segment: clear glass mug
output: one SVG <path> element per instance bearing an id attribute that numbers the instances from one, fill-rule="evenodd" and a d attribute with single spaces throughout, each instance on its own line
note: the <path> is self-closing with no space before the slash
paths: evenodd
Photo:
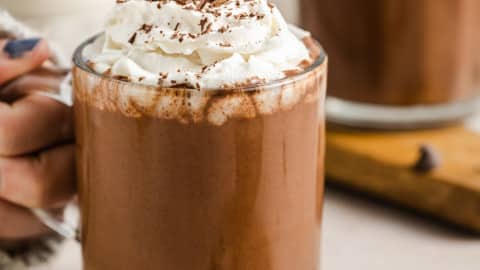
<path id="1" fill-rule="evenodd" d="M 303 26 L 319 38 L 331 57 L 331 63 L 329 83 L 329 94 L 326 107 L 328 121 L 351 126 L 392 129 L 421 128 L 458 121 L 475 112 L 478 107 L 480 96 L 480 35 L 478 29 L 480 22 L 480 1 L 472 0 L 301 0 Z"/>
<path id="2" fill-rule="evenodd" d="M 323 51 L 313 65 L 303 73 L 261 86 L 222 90 L 211 89 L 206 91 L 148 86 L 127 82 L 97 74 L 88 67 L 82 56 L 83 49 L 94 40 L 90 39 L 75 52 L 73 74 L 74 104 L 77 145 L 77 159 L 81 234 L 78 238 L 82 243 L 84 270 L 118 270 L 127 269 L 206 270 L 213 269 L 264 270 L 319 269 L 320 233 L 323 207 L 324 110 L 326 86 L 327 58 Z M 69 238 L 76 238 L 76 229 L 59 222 L 43 210 L 34 210 L 37 215 L 54 229 Z"/>

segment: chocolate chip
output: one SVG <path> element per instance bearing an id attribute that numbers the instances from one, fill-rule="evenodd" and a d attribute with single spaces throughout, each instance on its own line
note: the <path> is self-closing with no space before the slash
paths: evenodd
<path id="1" fill-rule="evenodd" d="M 126 82 L 130 82 L 131 80 L 129 76 L 119 75 L 115 75 L 117 76 L 113 76 L 114 79 Z"/>
<path id="2" fill-rule="evenodd" d="M 212 4 L 214 7 L 218 7 L 225 4 L 225 3 L 229 1 L 227 0 L 214 0 Z"/>
<path id="3" fill-rule="evenodd" d="M 425 145 L 421 145 L 419 150 L 420 156 L 419 158 L 413 167 L 413 171 L 420 173 L 427 173 L 432 171 L 437 168 L 441 165 L 441 159 L 440 155 L 432 146 L 423 144 Z"/>
<path id="4" fill-rule="evenodd" d="M 148 34 L 152 29 L 153 27 L 153 25 L 147 24 L 143 24 L 141 28 L 140 29 L 144 31 L 144 32 Z"/>
<path id="5" fill-rule="evenodd" d="M 208 18 L 202 18 L 199 23 L 199 24 L 201 27 L 201 32 L 204 32 L 206 24 L 208 23 Z"/>
<path id="6" fill-rule="evenodd" d="M 136 31 L 130 38 L 128 42 L 131 44 L 134 44 L 137 36 L 137 35 Z"/>

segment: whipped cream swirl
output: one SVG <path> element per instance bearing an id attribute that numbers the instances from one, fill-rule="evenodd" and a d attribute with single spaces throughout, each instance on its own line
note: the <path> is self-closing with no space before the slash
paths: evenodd
<path id="1" fill-rule="evenodd" d="M 84 55 L 96 72 L 110 75 L 123 80 L 167 87 L 183 87 L 207 89 L 224 88 L 263 83 L 284 78 L 290 74 L 300 72 L 313 61 L 306 46 L 299 37 L 293 34 L 278 9 L 267 0 L 163 0 L 158 1 L 140 0 L 118 1 L 109 16 L 104 34 L 85 50 Z"/>

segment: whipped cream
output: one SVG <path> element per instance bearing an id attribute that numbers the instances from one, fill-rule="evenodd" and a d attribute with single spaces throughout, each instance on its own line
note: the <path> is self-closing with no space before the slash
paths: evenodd
<path id="1" fill-rule="evenodd" d="M 108 17 L 105 33 L 85 50 L 84 56 L 97 73 L 107 74 L 123 80 L 167 87 L 178 86 L 207 89 L 225 88 L 249 84 L 259 84 L 284 78 L 290 74 L 300 72 L 313 61 L 302 39 L 292 32 L 277 8 L 267 0 L 167 0 L 159 1 L 137 0 L 119 1 Z"/>

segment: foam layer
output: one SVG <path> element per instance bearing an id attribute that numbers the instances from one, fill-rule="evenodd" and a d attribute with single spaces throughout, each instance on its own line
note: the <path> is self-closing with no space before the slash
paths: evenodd
<path id="1" fill-rule="evenodd" d="M 324 63 L 310 72 L 287 79 L 283 82 L 269 86 L 260 86 L 247 91 L 241 88 L 215 91 L 210 91 L 176 88 L 161 88 L 138 84 L 128 83 L 97 75 L 77 67 L 74 70 L 74 82 L 75 94 L 77 101 L 84 102 L 101 110 L 118 113 L 134 118 L 145 117 L 153 117 L 163 119 L 177 120 L 185 124 L 207 122 L 214 125 L 222 125 L 233 119 L 249 119 L 264 115 L 270 115 L 280 111 L 289 110 L 298 104 L 316 102 L 325 95 L 326 85 L 326 71 L 327 65 L 326 60 Z"/>
<path id="2" fill-rule="evenodd" d="M 308 50 L 298 37 L 292 33 L 278 9 L 267 0 L 167 0 L 159 1 L 132 0 L 119 1 L 109 16 L 104 35 L 85 50 L 85 58 L 89 60 L 93 69 L 100 74 L 107 73 L 123 80 L 165 87 L 186 85 L 191 88 L 224 88 L 246 83 L 263 83 L 284 78 L 289 74 L 302 71 L 304 67 L 312 63 Z"/>

